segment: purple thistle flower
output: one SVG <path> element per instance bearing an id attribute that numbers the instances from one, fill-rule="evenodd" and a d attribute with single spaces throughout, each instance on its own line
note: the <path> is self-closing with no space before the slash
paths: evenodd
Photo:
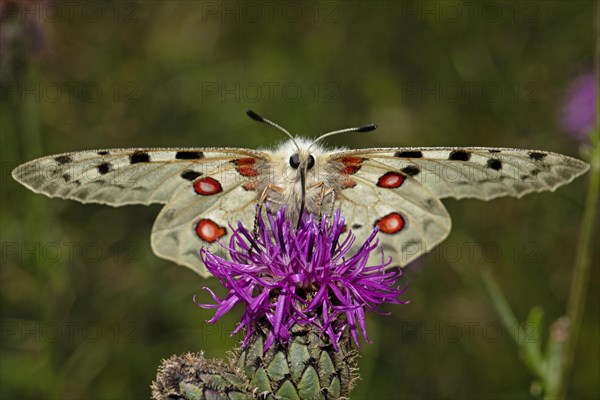
<path id="1" fill-rule="evenodd" d="M 2 28 L 0 31 L 0 55 L 4 58 L 12 55 L 18 50 L 19 46 L 23 46 L 29 55 L 37 55 L 44 52 L 47 46 L 45 33 L 43 29 L 43 21 L 47 19 L 46 13 L 53 12 L 52 4 L 54 0 L 27 0 L 23 1 L 7 0 L 9 1 L 0 0 L 0 20 Z"/>
<path id="2" fill-rule="evenodd" d="M 563 129 L 574 139 L 580 141 L 584 141 L 588 140 L 590 134 L 596 123 L 596 103 L 597 91 L 596 82 L 597 78 L 595 73 L 588 73 L 577 78 L 570 86 L 567 95 L 566 101 L 563 105 L 561 123 Z"/>
<path id="3" fill-rule="evenodd" d="M 207 268 L 230 291 L 223 300 L 207 287 L 216 304 L 197 304 L 204 308 L 216 308 L 216 314 L 209 322 L 214 323 L 239 303 L 247 305 L 239 324 L 232 335 L 244 328 L 248 329 L 243 345 L 248 343 L 257 322 L 265 320 L 271 329 L 264 346 L 265 351 L 275 340 L 286 343 L 290 336 L 290 329 L 296 324 L 313 324 L 329 337 L 336 350 L 342 334 L 347 330 L 357 345 L 359 328 L 366 342 L 370 342 L 366 334 L 365 311 L 376 311 L 377 306 L 385 302 L 405 304 L 396 298 L 405 290 L 392 285 L 402 274 L 401 270 L 385 271 L 391 260 L 386 261 L 382 251 L 382 262 L 374 266 L 367 266 L 370 253 L 378 247 L 377 227 L 355 254 L 347 256 L 355 238 L 351 231 L 340 241 L 345 225 L 339 210 L 335 213 L 332 223 L 328 223 L 325 217 L 318 222 L 311 216 L 303 218 L 298 228 L 285 218 L 285 210 L 281 209 L 275 216 L 269 215 L 267 224 L 261 216 L 258 220 L 258 233 L 256 237 L 239 223 L 233 233 L 227 248 L 231 257 L 231 261 L 219 257 L 201 248 L 201 257 Z"/>

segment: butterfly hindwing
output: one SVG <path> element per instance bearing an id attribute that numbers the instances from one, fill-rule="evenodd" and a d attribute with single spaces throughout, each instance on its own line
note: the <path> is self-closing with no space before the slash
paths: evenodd
<path id="1" fill-rule="evenodd" d="M 404 266 L 428 249 L 433 248 L 449 234 L 451 227 L 451 219 L 442 202 L 418 181 L 407 175 L 388 168 L 383 170 L 379 166 L 362 164 L 359 169 L 347 170 L 346 188 L 342 189 L 338 197 L 339 205 L 353 232 L 357 237 L 356 243 L 362 244 L 375 227 L 379 227 L 379 239 L 387 256 L 391 256 L 395 265 Z"/>
<path id="2" fill-rule="evenodd" d="M 152 248 L 157 255 L 186 266 L 205 277 L 209 275 L 199 257 L 200 247 L 208 247 L 211 252 L 227 258 L 227 254 L 219 242 L 228 245 L 231 234 L 230 224 L 235 225 L 238 221 L 249 227 L 253 225 L 257 199 L 257 195 L 253 181 L 241 181 L 233 162 L 230 169 L 220 170 L 216 173 L 203 175 L 195 180 L 192 185 L 180 189 L 160 212 L 152 229 L 151 240 Z M 247 158 L 240 163 L 245 168 L 249 168 Z M 254 175 L 253 170 L 245 169 L 244 173 Z"/>

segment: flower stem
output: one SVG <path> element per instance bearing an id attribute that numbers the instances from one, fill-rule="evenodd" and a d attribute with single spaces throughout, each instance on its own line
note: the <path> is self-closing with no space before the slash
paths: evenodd
<path id="1" fill-rule="evenodd" d="M 521 357 L 527 366 L 531 371 L 545 382 L 545 361 L 541 352 L 540 343 L 540 338 L 536 336 L 535 340 L 526 340 L 527 334 L 515 315 L 502 291 L 496 282 L 488 268 L 484 268 L 481 272 L 482 280 L 495 308 L 501 319 L 505 327 L 519 348 Z M 531 310 L 528 320 L 530 324 L 534 324 L 535 328 L 532 332 L 540 332 L 543 313 L 541 309 L 537 307 Z"/>
<path id="2" fill-rule="evenodd" d="M 567 381 L 572 367 L 580 331 L 590 278 L 591 252 L 591 246 L 595 223 L 598 200 L 598 194 L 600 190 L 600 77 L 598 73 L 600 66 L 600 39 L 596 39 L 596 70 L 596 129 L 590 136 L 592 140 L 592 150 L 590 154 L 590 170 L 588 191 L 579 238 L 579 244 L 575 258 L 575 271 L 573 271 L 573 279 L 567 307 L 567 316 L 569 320 L 569 334 L 566 341 L 556 387 L 556 397 L 562 399 L 566 397 L 567 389 Z M 600 4 L 596 8 L 596 33 L 600 35 Z"/>
<path id="3" fill-rule="evenodd" d="M 596 218 L 597 205 L 600 188 L 600 141 L 598 137 L 599 128 L 596 133 L 592 135 L 593 147 L 590 158 L 591 166 L 588 191 L 575 262 L 575 267 L 567 308 L 567 315 L 569 322 L 569 332 L 562 360 L 557 388 L 556 397 L 564 398 L 566 394 L 566 382 L 573 363 L 574 355 L 577 345 L 590 278 L 591 254 L 592 249 L 591 244 Z"/>
<path id="4" fill-rule="evenodd" d="M 591 259 L 591 247 L 593 232 L 595 224 L 598 199 L 600 188 L 600 76 L 596 75 L 596 123 L 595 132 L 591 133 L 592 148 L 589 159 L 591 166 L 589 177 L 588 191 L 575 262 L 575 267 L 567 308 L 567 314 L 569 325 L 568 334 L 562 356 L 556 387 L 555 397 L 561 399 L 566 398 L 567 388 L 567 383 L 574 359 L 580 332 L 589 283 Z M 600 67 L 600 39 L 596 39 L 595 68 L 597 74 Z M 600 4 L 596 9 L 596 33 L 600 35 Z"/>
<path id="5" fill-rule="evenodd" d="M 579 243 L 576 256 L 575 267 L 567 310 L 570 328 L 561 365 L 558 385 L 556 394 L 558 398 L 564 398 L 566 394 L 566 382 L 573 363 L 574 355 L 577 345 L 589 282 L 591 259 L 591 244 L 599 192 L 600 188 L 600 164 L 597 160 L 599 147 L 596 142 L 593 154 L 596 160 L 592 159 L 592 167 L 589 179 L 589 185 Z"/>

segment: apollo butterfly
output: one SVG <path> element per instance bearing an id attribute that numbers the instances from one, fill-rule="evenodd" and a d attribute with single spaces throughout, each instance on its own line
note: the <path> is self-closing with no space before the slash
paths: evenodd
<path id="1" fill-rule="evenodd" d="M 447 198 L 472 198 L 487 200 L 502 196 L 520 197 L 531 192 L 552 191 L 586 172 L 590 165 L 580 160 L 552 152 L 503 148 L 470 147 L 327 149 L 318 143 L 327 136 L 346 132 L 367 132 L 375 129 L 374 125 L 329 132 L 312 141 L 294 136 L 278 125 L 249 111 L 249 117 L 281 129 L 291 139 L 271 150 L 254 150 L 238 148 L 148 148 L 81 151 L 44 157 L 22 164 L 13 171 L 13 178 L 35 192 L 50 196 L 115 206 L 158 203 L 165 204 L 154 224 L 151 235 L 152 248 L 157 255 L 190 268 L 203 276 L 208 275 L 199 257 L 200 247 L 227 240 L 232 232 L 230 226 L 240 221 L 247 226 L 253 225 L 257 205 L 268 203 L 271 212 L 284 205 L 291 218 L 297 218 L 304 212 L 319 215 L 339 207 L 360 244 L 378 226 L 380 242 L 396 265 L 404 266 L 445 239 L 451 230 L 451 219 L 440 199 Z"/>

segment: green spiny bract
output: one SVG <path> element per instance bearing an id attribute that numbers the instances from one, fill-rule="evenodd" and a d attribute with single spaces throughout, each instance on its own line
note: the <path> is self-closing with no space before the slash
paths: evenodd
<path id="1" fill-rule="evenodd" d="M 290 330 L 290 340 L 284 344 L 276 342 L 263 352 L 264 343 L 269 331 L 265 323 L 256 326 L 248 344 L 230 355 L 229 362 L 204 358 L 202 353 L 174 356 L 164 361 L 159 369 L 156 381 L 152 385 L 152 394 L 154 399 L 159 400 L 187 399 L 194 400 L 208 399 L 231 400 L 253 399 L 278 400 L 288 399 L 305 400 L 326 400 L 347 398 L 357 376 L 356 358 L 357 352 L 351 349 L 351 344 L 348 335 L 343 335 L 338 342 L 339 348 L 335 350 L 328 336 L 313 325 L 295 325 Z"/>
<path id="2" fill-rule="evenodd" d="M 336 352 L 328 337 L 313 325 L 296 325 L 290 330 L 291 338 L 286 344 L 275 343 L 263 353 L 263 346 L 268 333 L 266 327 L 257 327 L 248 344 L 237 353 L 237 366 L 244 371 L 252 385 L 256 387 L 257 393 L 268 399 L 289 399 L 308 400 L 321 399 L 326 400 L 348 397 L 350 391 L 356 378 L 356 351 L 351 350 L 350 339 L 346 336 L 339 341 L 339 348 Z"/>
<path id="3" fill-rule="evenodd" d="M 254 388 L 249 384 L 248 379 L 243 372 L 237 369 L 232 365 L 219 360 L 204 358 L 202 353 L 194 354 L 188 353 L 181 356 L 173 356 L 163 362 L 159 368 L 156 381 L 152 383 L 152 397 L 157 400 L 187 399 L 192 400 L 210 399 L 219 400 L 237 400 L 254 399 Z"/>

